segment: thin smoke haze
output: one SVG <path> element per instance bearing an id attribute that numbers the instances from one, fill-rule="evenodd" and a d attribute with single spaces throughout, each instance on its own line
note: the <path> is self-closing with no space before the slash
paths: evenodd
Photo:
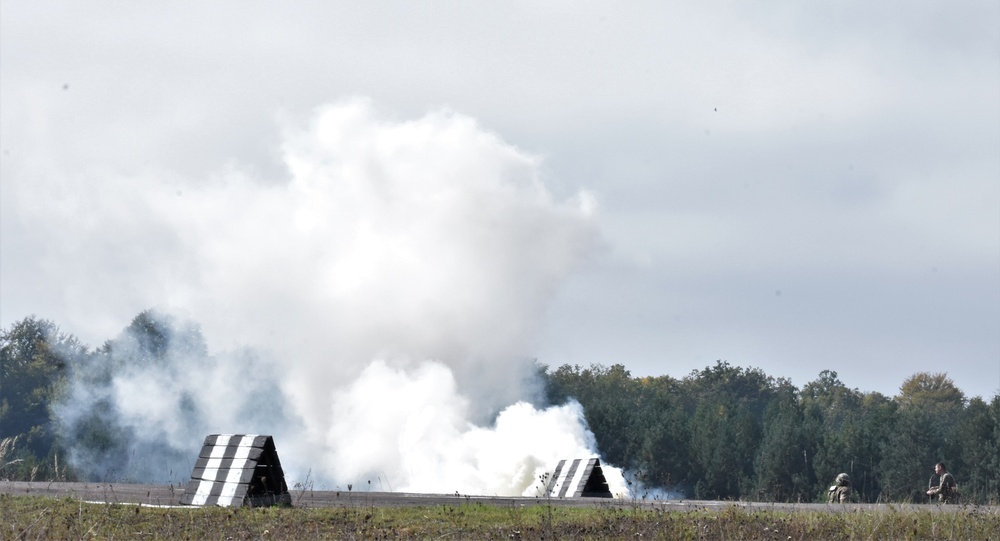
<path id="1" fill-rule="evenodd" d="M 100 406 L 101 420 L 120 429 L 134 445 L 131 460 L 157 465 L 160 453 L 180 470 L 208 432 L 273 432 L 288 477 L 334 487 L 378 478 L 384 489 L 514 495 L 532 494 L 539 477 L 561 460 L 599 454 L 578 403 L 542 408 L 531 350 L 546 306 L 565 278 L 599 246 L 595 198 L 585 191 L 558 201 L 545 185 L 542 163 L 479 126 L 474 119 L 449 111 L 434 111 L 414 120 L 396 120 L 379 114 L 367 98 L 352 98 L 318 109 L 306 127 L 286 122 L 280 150 L 288 178 L 261 179 L 232 163 L 213 179 L 192 179 L 156 172 L 137 178 L 90 174 L 54 182 L 61 195 L 50 225 L 79 233 L 53 243 L 53 257 L 73 259 L 76 267 L 58 278 L 78 305 L 108 312 L 74 322 L 92 334 L 103 331 L 124 306 L 153 307 L 168 330 L 196 324 L 205 343 L 142 366 L 79 370 L 59 413 L 66 427 L 78 426 Z M 142 480 L 165 480 L 155 466 L 133 467 L 130 474 Z M 76 466 L 97 468 L 98 458 L 77 453 Z M 618 493 L 625 488 L 614 468 L 608 468 Z"/>

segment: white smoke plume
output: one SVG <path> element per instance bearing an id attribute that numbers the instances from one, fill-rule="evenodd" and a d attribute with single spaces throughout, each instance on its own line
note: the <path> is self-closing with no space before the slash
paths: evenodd
<path id="1" fill-rule="evenodd" d="M 348 478 L 361 478 L 379 471 L 385 480 L 402 482 L 396 487 L 404 491 L 438 492 L 467 491 L 474 494 L 537 495 L 539 477 L 552 470 L 558 458 L 592 457 L 596 442 L 583 421 L 583 413 L 578 403 L 540 410 L 525 402 L 519 402 L 504 409 L 489 428 L 476 426 L 468 420 L 469 399 L 459 393 L 449 368 L 437 362 L 422 362 L 410 375 L 379 361 L 369 366 L 360 378 L 336 396 L 333 410 L 341 412 L 328 429 L 326 444 L 333 452 L 327 457 L 326 470 L 337 470 Z M 396 400 L 386 402 L 384 398 L 386 388 L 392 389 Z"/>
<path id="2" fill-rule="evenodd" d="M 563 280 L 596 247 L 595 202 L 585 191 L 565 201 L 556 200 L 543 183 L 541 161 L 508 144 L 466 116 L 439 110 L 414 120 L 400 121 L 380 116 L 366 98 L 353 98 L 318 109 L 307 127 L 286 126 L 281 150 L 288 177 L 279 181 L 257 178 L 235 164 L 208 181 L 155 173 L 142 177 L 63 178 L 50 226 L 83 228 L 81 237 L 53 247 L 55 258 L 73 258 L 77 279 L 63 275 L 68 298 L 91 308 L 139 303 L 201 325 L 209 353 L 193 361 L 178 357 L 156 366 L 115 372 L 97 394 L 81 374 L 61 411 L 68 421 L 99 402 L 134 441 L 169 442 L 177 456 L 198 448 L 206 432 L 273 432 L 285 469 L 293 482 L 309 475 L 321 485 L 341 487 L 377 479 L 383 489 L 511 495 L 531 494 L 539 475 L 553 469 L 557 460 L 598 454 L 578 404 L 536 410 L 537 382 L 530 350 L 546 304 Z"/>

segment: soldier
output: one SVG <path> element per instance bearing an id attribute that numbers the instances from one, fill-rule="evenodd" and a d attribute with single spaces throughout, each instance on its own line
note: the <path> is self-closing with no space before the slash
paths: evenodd
<path id="1" fill-rule="evenodd" d="M 846 473 L 839 473 L 835 479 L 835 484 L 829 488 L 829 503 L 847 503 L 850 501 L 851 493 L 851 485 L 849 477 Z"/>
<path id="2" fill-rule="evenodd" d="M 952 474 L 948 472 L 944 462 L 939 462 L 934 467 L 935 474 L 939 476 L 939 485 L 936 487 L 931 487 L 925 494 L 932 496 L 937 495 L 940 503 L 956 503 L 958 498 L 958 486 Z"/>

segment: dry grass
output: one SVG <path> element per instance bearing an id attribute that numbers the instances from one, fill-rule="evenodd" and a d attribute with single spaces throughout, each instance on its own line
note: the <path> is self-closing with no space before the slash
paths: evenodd
<path id="1" fill-rule="evenodd" d="M 476 503 L 453 506 L 417 507 L 292 508 L 161 508 L 121 504 L 89 504 L 68 498 L 58 499 L 34 496 L 0 496 L 0 539 L 36 540 L 41 539 L 257 539 L 261 540 L 346 539 L 490 539 L 519 540 L 550 539 L 743 539 L 747 540 L 884 539 L 953 539 L 1000 540 L 1000 515 L 993 509 L 969 507 L 950 512 L 935 512 L 931 510 L 893 510 L 845 512 L 750 510 L 733 506 L 719 511 L 668 511 L 622 508 L 581 509 L 550 506 L 495 506 Z"/>
<path id="2" fill-rule="evenodd" d="M 7 456 L 12 454 L 18 438 L 18 436 L 17 436 L 0 439 L 0 475 L 9 466 L 14 465 L 22 461 L 21 459 L 17 459 L 8 461 Z"/>

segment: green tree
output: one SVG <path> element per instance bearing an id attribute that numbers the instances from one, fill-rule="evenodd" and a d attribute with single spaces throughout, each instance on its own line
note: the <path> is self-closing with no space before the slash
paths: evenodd
<path id="1" fill-rule="evenodd" d="M 954 430 L 954 438 L 958 445 L 957 460 L 947 465 L 952 473 L 960 478 L 960 489 L 963 501 L 970 503 L 995 503 L 1000 501 L 1000 492 L 998 492 L 998 482 L 1000 471 L 996 470 L 998 449 L 996 445 L 998 421 L 995 410 L 978 396 L 970 400 Z M 994 403 L 1000 402 L 995 396 Z"/>
<path id="2" fill-rule="evenodd" d="M 203 337 L 198 326 L 151 310 L 140 312 L 115 339 L 107 341 L 92 355 L 74 367 L 66 399 L 59 404 L 60 418 L 59 432 L 67 442 L 72 442 L 71 453 L 80 475 L 91 481 L 145 479 L 154 466 L 142 461 L 149 457 L 176 462 L 183 459 L 168 441 L 151 436 L 158 427 L 141 424 L 145 421 L 123 416 L 116 393 L 116 377 L 163 378 L 165 383 L 171 378 L 180 376 L 173 365 L 181 358 L 205 364 L 210 362 Z M 181 426 L 194 429 L 201 423 L 200 414 L 189 394 L 169 397 Z"/>
<path id="3" fill-rule="evenodd" d="M 145 310 L 136 316 L 115 340 L 106 342 L 100 352 L 113 357 L 116 366 L 162 364 L 168 361 L 168 356 L 203 358 L 207 356 L 207 347 L 199 327 L 191 322 L 180 321 L 171 316 L 151 310 Z"/>
<path id="4" fill-rule="evenodd" d="M 750 415 L 759 423 L 763 420 L 764 412 L 770 402 L 774 397 L 779 386 L 787 385 L 787 381 L 778 381 L 756 368 L 746 369 L 732 366 L 728 362 L 719 360 L 714 366 L 698 371 L 694 371 L 682 381 L 681 391 L 689 413 L 693 413 L 695 408 L 704 401 L 724 397 L 733 401 L 733 405 L 739 407 L 740 411 Z"/>
<path id="5" fill-rule="evenodd" d="M 663 487 L 688 493 L 693 489 L 689 465 L 690 436 L 687 417 L 678 399 L 679 386 L 677 381 L 667 376 L 642 378 L 638 381 L 639 391 L 634 432 L 640 437 L 636 462 L 640 481 L 647 487 Z"/>
<path id="6" fill-rule="evenodd" d="M 990 480 L 988 485 L 989 493 L 989 503 L 994 504 L 1000 504 L 1000 394 L 996 394 L 990 402 L 990 415 L 993 422 L 993 437 L 987 445 L 991 458 L 986 464 L 987 471 L 986 475 Z"/>
<path id="7" fill-rule="evenodd" d="M 691 476 L 695 481 L 695 495 L 701 498 L 737 499 L 749 495 L 755 487 L 754 474 L 754 462 L 761 436 L 765 409 L 781 388 L 791 386 L 786 380 L 776 380 L 757 368 L 744 369 L 720 360 L 714 366 L 693 372 L 680 382 L 680 398 L 689 417 Z"/>
<path id="8" fill-rule="evenodd" d="M 911 376 L 904 381 L 896 398 L 902 407 L 917 407 L 945 409 L 952 413 L 959 411 L 965 405 L 965 394 L 955 386 L 952 380 L 944 373 L 933 373 L 921 372 Z"/>
<path id="9" fill-rule="evenodd" d="M 54 323 L 31 316 L 0 332 L 0 441 L 7 441 L 7 458 L 3 475 L 12 479 L 51 479 L 58 476 L 57 466 L 59 453 L 53 428 L 51 406 L 63 388 L 68 364 L 88 353 L 74 336 L 61 332 Z"/>
<path id="10" fill-rule="evenodd" d="M 910 501 L 915 502 L 926 501 L 927 497 L 924 493 L 930 483 L 935 482 L 928 478 L 933 475 L 933 465 L 943 458 L 947 463 L 949 458 L 941 456 L 944 440 L 942 433 L 944 429 L 938 417 L 924 407 L 899 408 L 894 428 L 887 441 L 887 447 L 880 464 L 884 498 L 890 501 Z"/>
<path id="11" fill-rule="evenodd" d="M 698 406 L 691 420 L 691 471 L 696 480 L 694 490 L 696 499 L 738 499 L 748 492 L 753 482 L 753 461 L 760 438 L 760 427 L 751 412 L 733 400 L 717 397 Z"/>
<path id="12" fill-rule="evenodd" d="M 547 391 L 550 403 L 562 403 L 572 398 L 580 402 L 584 409 L 586 421 L 594 434 L 598 447 L 606 460 L 613 464 L 628 468 L 636 468 L 635 451 L 639 446 L 637 434 L 631 429 L 635 423 L 637 384 L 623 365 L 617 364 L 610 367 L 594 365 L 586 369 L 576 366 L 564 365 L 554 372 L 548 380 Z"/>
<path id="13" fill-rule="evenodd" d="M 807 383 L 800 392 L 801 403 L 804 411 L 803 421 L 811 426 L 816 452 L 812 465 L 816 481 L 816 492 L 823 493 L 833 479 L 840 473 L 848 473 L 857 492 L 866 479 L 859 479 L 855 465 L 863 460 L 865 443 L 862 419 L 862 393 L 843 385 L 835 371 L 823 370 L 816 381 Z"/>
<path id="14" fill-rule="evenodd" d="M 849 429 L 850 436 L 846 440 L 848 468 L 846 472 L 851 476 L 852 484 L 862 502 L 876 502 L 882 498 L 882 478 L 880 469 L 885 451 L 890 447 L 889 439 L 894 432 L 897 417 L 898 403 L 876 391 L 862 395 L 858 417 L 851 422 Z"/>
<path id="15" fill-rule="evenodd" d="M 812 429 L 815 424 L 808 421 L 793 391 L 789 390 L 771 402 L 765 413 L 763 435 L 755 461 L 755 493 L 758 498 L 767 501 L 812 501 L 815 497 L 815 479 L 811 462 L 816 454 L 816 430 Z"/>
<path id="16" fill-rule="evenodd" d="M 959 444 L 954 437 L 955 424 L 964 410 L 965 396 L 944 373 L 932 374 L 921 372 L 907 378 L 900 387 L 900 393 L 895 398 L 898 408 L 894 430 L 889 436 L 882 462 L 882 480 L 887 498 L 917 501 L 926 500 L 925 489 L 921 479 L 929 477 L 935 462 L 942 461 L 955 465 L 959 459 Z"/>

